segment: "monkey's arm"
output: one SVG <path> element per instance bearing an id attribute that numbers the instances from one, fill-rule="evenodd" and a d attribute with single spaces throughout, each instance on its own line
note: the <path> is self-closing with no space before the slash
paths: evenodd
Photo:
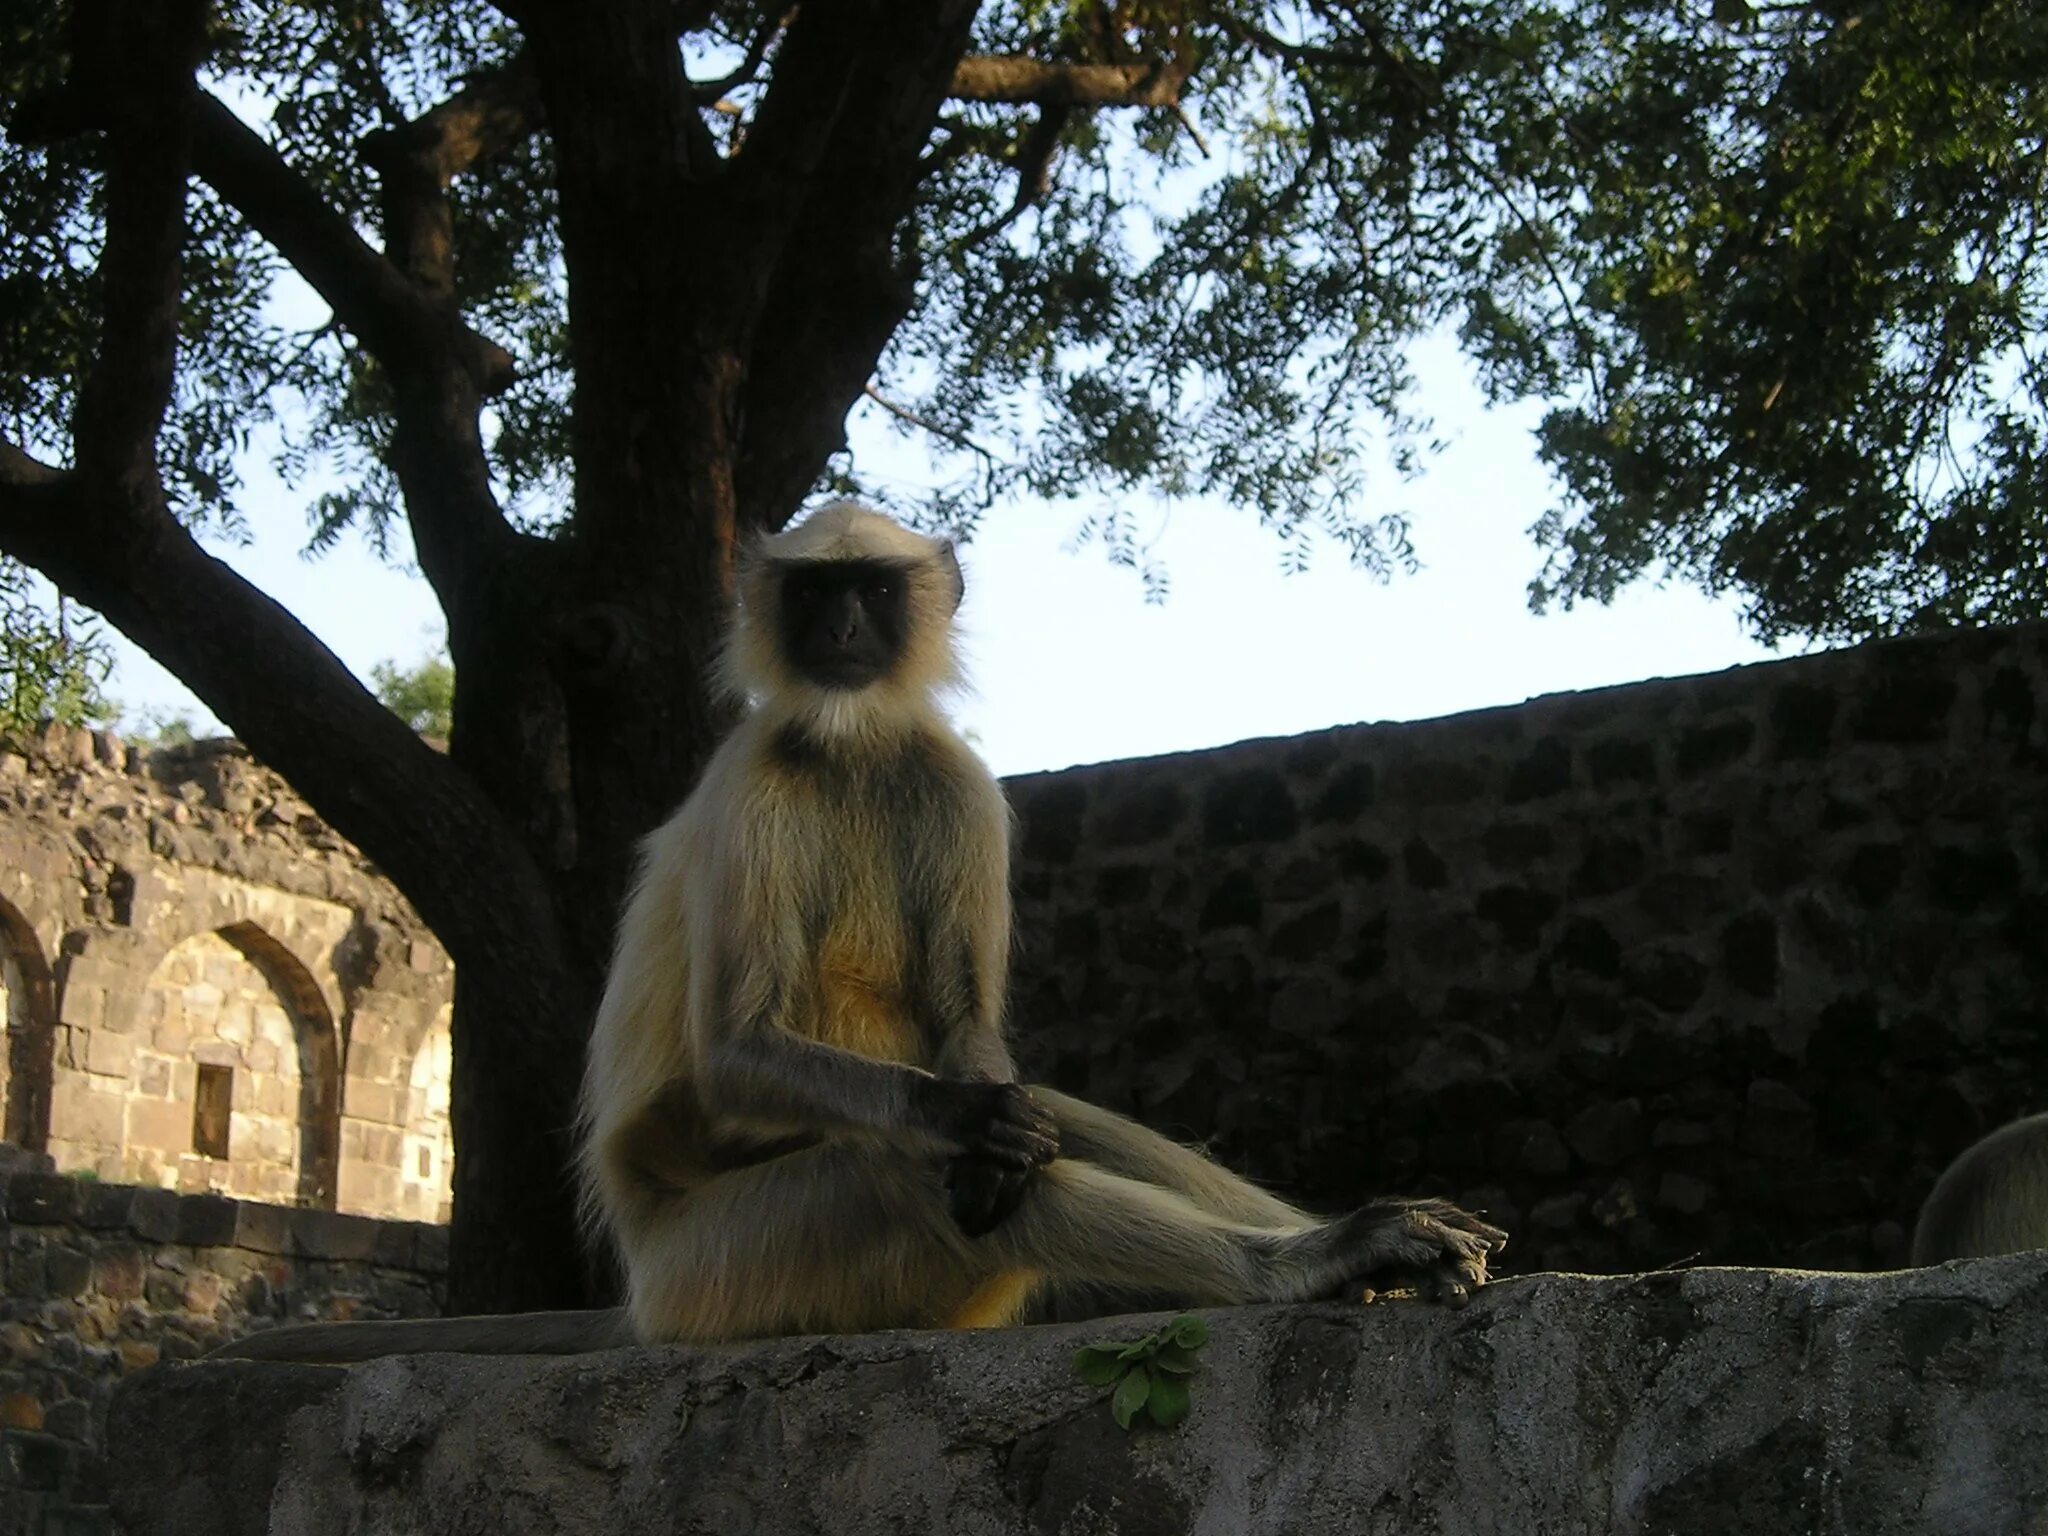
<path id="1" fill-rule="evenodd" d="M 1058 1145 L 1051 1120 L 1014 1082 L 944 1079 L 910 1066 L 869 1057 L 806 1037 L 784 1023 L 771 997 L 750 1008 L 736 992 L 722 987 L 720 1016 L 699 1053 L 698 1067 L 703 1096 L 720 1114 L 780 1126 L 825 1132 L 865 1131 L 940 1155 L 972 1154 L 1009 1167 L 1032 1168 L 1050 1159 Z"/>

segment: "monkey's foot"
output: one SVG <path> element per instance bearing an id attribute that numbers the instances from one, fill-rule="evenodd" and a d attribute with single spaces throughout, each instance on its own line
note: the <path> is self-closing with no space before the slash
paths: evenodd
<path id="1" fill-rule="evenodd" d="M 1432 1199 L 1386 1199 L 1373 1202 L 1339 1222 L 1346 1259 L 1344 1279 L 1332 1294 L 1346 1299 L 1371 1300 L 1378 1290 L 1414 1288 L 1425 1300 L 1462 1308 L 1476 1289 L 1487 1282 L 1489 1257 L 1506 1247 L 1507 1232 L 1449 1202 Z"/>

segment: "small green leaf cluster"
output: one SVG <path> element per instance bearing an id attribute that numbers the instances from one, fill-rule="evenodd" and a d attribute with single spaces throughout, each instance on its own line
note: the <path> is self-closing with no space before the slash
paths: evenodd
<path id="1" fill-rule="evenodd" d="M 1154 1332 L 1128 1342 L 1104 1342 L 1087 1345 L 1075 1353 L 1075 1369 L 1084 1381 L 1094 1387 L 1113 1387 L 1111 1409 L 1118 1426 L 1128 1431 L 1141 1410 L 1162 1428 L 1172 1428 L 1186 1417 L 1190 1407 L 1189 1377 L 1197 1368 L 1195 1353 L 1208 1339 L 1208 1328 L 1201 1318 L 1182 1314 Z"/>
<path id="2" fill-rule="evenodd" d="M 21 564 L 0 556 L 0 735 L 21 739 L 48 721 L 69 725 L 104 723 L 115 712 L 101 689 L 111 665 L 111 654 L 98 625 L 49 589 Z"/>
<path id="3" fill-rule="evenodd" d="M 451 735 L 455 676 L 451 662 L 443 655 L 436 654 L 407 669 L 387 661 L 372 666 L 371 678 L 377 697 L 415 732 L 445 740 Z"/>

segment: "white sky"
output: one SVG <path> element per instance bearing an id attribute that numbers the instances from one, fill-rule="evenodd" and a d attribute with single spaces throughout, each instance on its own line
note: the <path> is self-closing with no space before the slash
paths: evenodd
<path id="1" fill-rule="evenodd" d="M 1542 558 L 1526 532 L 1549 501 L 1530 435 L 1538 407 L 1488 412 L 1451 344 L 1432 340 L 1416 353 L 1421 409 L 1452 444 L 1416 483 L 1384 479 L 1384 492 L 1409 511 L 1423 570 L 1381 586 L 1325 546 L 1304 575 L 1281 573 L 1282 544 L 1249 514 L 1205 502 L 1143 511 L 1173 584 L 1164 605 L 1146 605 L 1134 573 L 1110 566 L 1098 546 L 1064 551 L 1086 507 L 1020 503 L 996 509 L 963 555 L 969 594 L 963 614 L 974 693 L 960 702 L 958 717 L 1000 774 L 1214 745 L 1359 721 L 1425 718 L 1554 692 L 1725 667 L 1771 655 L 1743 633 L 1732 602 L 1715 602 L 1689 588 L 1635 587 L 1613 605 L 1531 616 L 1524 593 Z M 287 606 L 361 676 L 380 659 L 412 664 L 440 644 L 443 625 L 422 578 L 385 566 L 355 537 L 321 559 L 302 558 L 307 494 L 290 494 L 254 460 L 243 501 L 254 544 L 214 550 Z M 122 639 L 109 689 L 128 716 L 186 711 L 204 728 L 213 719 L 171 676 Z M 933 478 L 918 443 L 857 419 L 861 467 L 905 484 Z"/>

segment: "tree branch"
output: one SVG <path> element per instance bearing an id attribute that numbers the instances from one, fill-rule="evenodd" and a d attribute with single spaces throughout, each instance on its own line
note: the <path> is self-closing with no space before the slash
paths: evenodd
<path id="1" fill-rule="evenodd" d="M 723 188 L 726 170 L 683 71 L 672 7 L 663 0 L 618 0 L 610 6 L 539 12 L 530 41 L 554 144 L 570 313 L 569 352 L 575 378 L 571 431 L 578 486 L 577 529 L 582 549 L 597 562 L 673 588 L 702 555 L 702 546 L 729 541 L 731 387 L 740 370 L 736 334 L 745 322 L 750 243 Z"/>
<path id="2" fill-rule="evenodd" d="M 381 173 L 392 163 L 409 162 L 430 173 L 438 185 L 445 188 L 454 178 L 506 152 L 536 130 L 542 120 L 538 82 L 530 55 L 522 52 L 502 67 L 471 76 L 460 91 L 414 120 L 365 135 L 360 145 L 363 161 Z"/>
<path id="3" fill-rule="evenodd" d="M 464 325 L 454 298 L 453 239 L 443 174 L 483 145 L 487 119 L 503 131 L 507 119 L 481 84 L 459 110 L 449 103 L 391 135 L 395 144 L 422 151 L 410 159 L 387 146 L 383 183 L 387 230 L 393 255 L 380 254 L 256 133 L 210 96 L 201 96 L 196 154 L 199 172 L 326 298 L 336 316 L 389 371 L 396 394 L 391 462 L 403 488 L 422 567 L 452 624 L 461 621 L 488 566 L 525 542 L 508 525 L 492 490 L 477 418 L 484 398 L 506 387 L 513 377 L 511 356 Z M 415 137 L 411 130 L 432 119 L 434 124 Z"/>
<path id="4" fill-rule="evenodd" d="M 751 347 L 740 416 L 743 424 L 738 480 L 741 523 L 749 527 L 779 526 L 815 481 L 830 454 L 843 446 L 846 414 L 870 381 L 877 358 L 914 303 L 915 268 L 898 255 L 898 233 L 914 206 L 924 149 L 966 44 L 975 6 L 963 0 L 895 1 L 868 15 L 856 10 L 799 16 L 784 43 L 757 127 L 739 158 L 744 172 L 789 200 L 787 235 L 777 244 Z M 779 128 L 780 115 L 808 113 L 810 120 Z M 829 116 L 819 103 L 837 100 Z"/>
<path id="5" fill-rule="evenodd" d="M 483 394 L 495 394 L 509 385 L 514 374 L 508 352 L 471 331 L 452 307 L 411 281 L 394 263 L 373 249 L 273 148 L 214 97 L 200 93 L 193 161 L 197 172 L 285 257 L 374 355 L 391 367 L 430 365 L 452 357 L 472 375 Z"/>
<path id="6" fill-rule="evenodd" d="M 1190 61 L 1180 58 L 1133 63 L 1050 63 L 1024 58 L 982 55 L 961 59 L 953 73 L 948 93 L 954 99 L 996 103 L 1164 108 L 1176 106 L 1191 69 Z"/>
<path id="7" fill-rule="evenodd" d="M 74 457 L 86 477 L 134 496 L 162 497 L 155 464 L 155 442 L 171 394 L 176 356 L 186 172 L 190 156 L 192 73 L 200 53 L 205 7 L 197 0 L 167 0 L 142 6 L 117 6 L 110 0 L 81 0 L 72 17 L 74 72 L 69 89 L 106 105 L 106 232 L 99 269 L 104 308 L 100 352 L 81 387 L 73 425 Z"/>

